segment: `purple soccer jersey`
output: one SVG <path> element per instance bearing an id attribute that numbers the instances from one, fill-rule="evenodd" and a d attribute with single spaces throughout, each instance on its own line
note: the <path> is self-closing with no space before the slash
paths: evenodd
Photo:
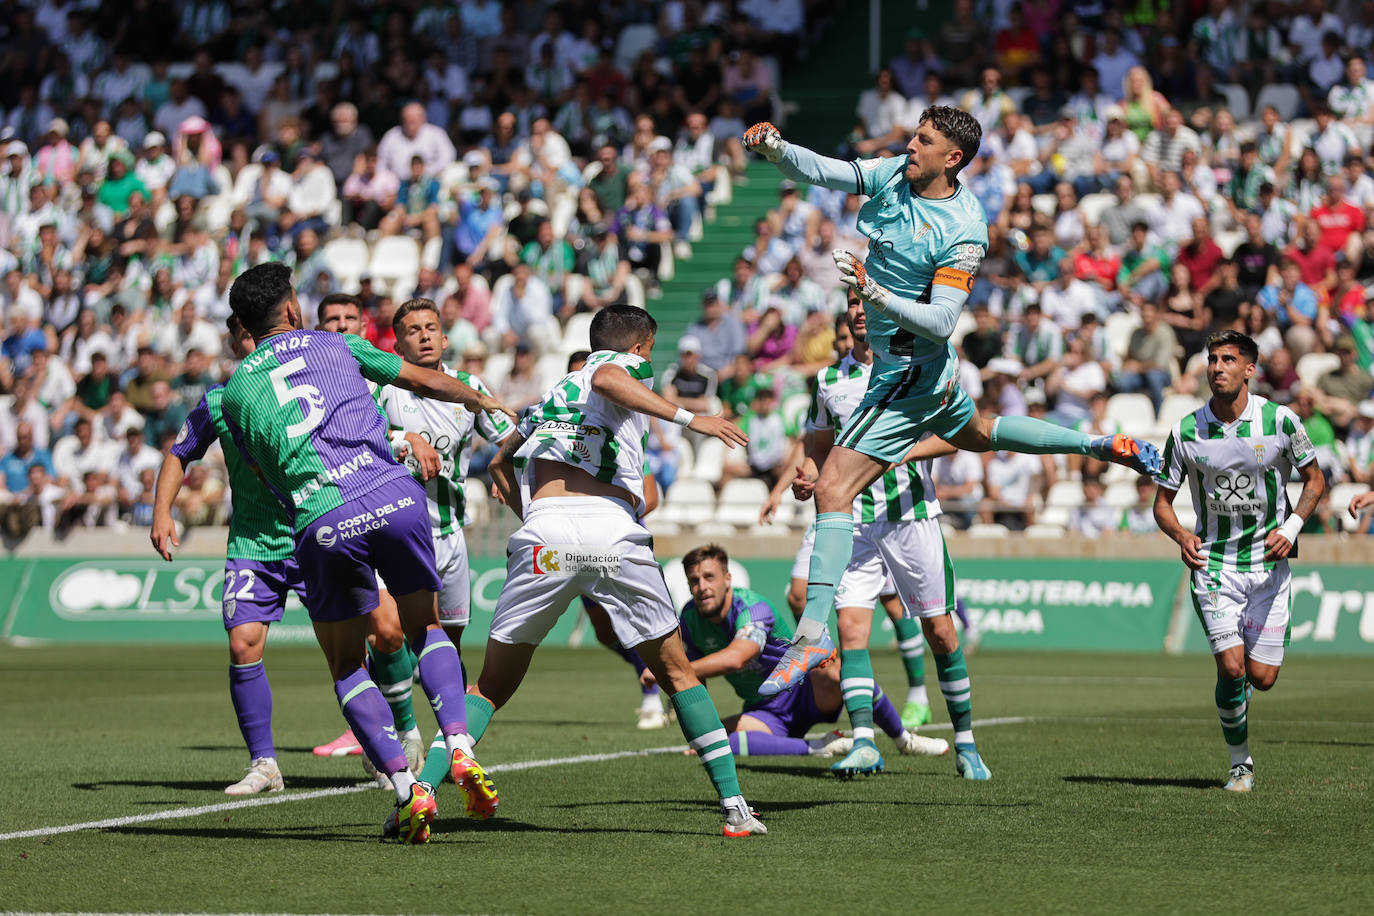
<path id="1" fill-rule="evenodd" d="M 403 368 L 399 357 L 379 350 L 359 337 L 328 332 L 297 330 L 268 337 L 238 367 L 224 389 L 223 414 L 241 451 L 260 470 L 263 480 L 291 514 L 297 535 L 323 514 L 372 492 L 390 481 L 409 478 L 408 472 L 392 458 L 386 426 L 366 382 L 391 384 Z"/>

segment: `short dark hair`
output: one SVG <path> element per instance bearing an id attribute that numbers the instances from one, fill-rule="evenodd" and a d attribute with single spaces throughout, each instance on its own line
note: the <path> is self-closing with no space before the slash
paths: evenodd
<path id="1" fill-rule="evenodd" d="M 433 312 L 437 319 L 440 313 L 438 305 L 432 300 L 421 296 L 406 301 L 395 311 L 392 321 L 392 332 L 399 334 L 403 319 L 413 312 L 427 310 Z"/>
<path id="2" fill-rule="evenodd" d="M 1253 364 L 1258 362 L 1259 351 L 1256 342 L 1246 334 L 1231 329 L 1227 329 L 1211 334 L 1206 340 L 1205 347 L 1208 353 L 1217 348 L 1225 346 L 1235 346 L 1243 357 Z"/>
<path id="3" fill-rule="evenodd" d="M 720 564 L 722 568 L 728 571 L 729 559 L 727 552 L 719 545 L 711 543 L 690 550 L 682 559 L 683 570 L 690 574 L 691 570 L 697 567 L 705 560 L 714 559 Z"/>
<path id="4" fill-rule="evenodd" d="M 603 308 L 595 314 L 590 325 L 589 334 L 592 351 L 626 351 L 649 338 L 657 332 L 657 322 L 646 310 L 632 305 L 617 304 Z"/>
<path id="5" fill-rule="evenodd" d="M 229 296 L 230 310 L 238 316 L 246 329 L 255 336 L 270 328 L 280 315 L 281 307 L 292 296 L 291 269 L 284 264 L 276 262 L 267 262 L 252 267 L 240 274 L 232 283 Z"/>
<path id="6" fill-rule="evenodd" d="M 591 350 L 580 349 L 571 353 L 568 358 L 567 369 L 568 372 L 573 373 L 575 365 L 579 366 L 584 364 L 591 354 Z"/>
<path id="7" fill-rule="evenodd" d="M 317 323 L 323 323 L 327 306 L 338 305 L 344 305 L 351 306 L 357 309 L 361 317 L 363 310 L 362 300 L 356 296 L 344 293 L 331 293 L 322 298 L 317 309 Z"/>
<path id="8" fill-rule="evenodd" d="M 970 114 L 960 109 L 949 106 L 937 105 L 927 108 L 921 116 L 917 126 L 929 122 L 937 131 L 956 145 L 962 152 L 961 162 L 954 169 L 955 174 L 975 158 L 981 144 L 982 128 L 978 121 Z"/>
<path id="9" fill-rule="evenodd" d="M 242 323 L 237 316 L 231 313 L 226 319 L 226 325 L 232 336 L 236 338 L 241 335 L 243 328 Z"/>

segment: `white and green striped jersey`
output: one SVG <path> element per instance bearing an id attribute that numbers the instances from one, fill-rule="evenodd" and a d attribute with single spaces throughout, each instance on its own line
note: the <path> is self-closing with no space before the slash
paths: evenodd
<path id="1" fill-rule="evenodd" d="M 654 382 L 652 365 L 641 357 L 629 353 L 603 350 L 590 355 L 582 369 L 567 375 L 549 390 L 521 424 L 521 433 L 529 430 L 527 440 L 516 453 L 516 465 L 527 468 L 531 460 L 546 460 L 566 463 L 580 468 L 599 480 L 627 490 L 637 499 L 636 511 L 642 511 L 644 503 L 645 453 L 649 416 L 616 405 L 593 390 L 592 379 L 596 371 L 606 364 L 619 366 L 651 390 Z"/>
<path id="2" fill-rule="evenodd" d="M 476 432 L 492 443 L 502 442 L 513 430 L 513 425 L 505 415 L 498 412 L 473 413 L 462 405 L 425 398 L 411 391 L 394 386 L 381 388 L 378 400 L 391 429 L 419 435 L 435 449 L 441 461 L 440 473 L 424 483 L 433 531 L 439 535 L 447 535 L 470 522 L 466 512 L 466 496 L 463 484 L 468 472 Z M 443 366 L 442 371 L 482 393 L 491 394 L 479 377 Z M 418 464 L 412 456 L 404 462 L 414 477 L 420 478 Z"/>
<path id="3" fill-rule="evenodd" d="M 1209 558 L 1209 569 L 1251 572 L 1273 569 L 1274 563 L 1264 559 L 1267 534 L 1280 526 L 1290 513 L 1285 489 L 1293 468 L 1303 467 L 1315 460 L 1316 453 L 1299 419 L 1291 410 L 1250 393 L 1246 407 L 1235 423 L 1223 423 L 1212 413 L 1210 401 L 1178 422 L 1171 432 L 1165 446 L 1158 484 L 1174 491 L 1188 483 L 1197 517 L 1195 532 L 1202 540 L 1202 550 Z"/>
<path id="4" fill-rule="evenodd" d="M 853 509 L 856 522 L 891 521 L 908 521 L 938 517 L 941 513 L 932 477 L 932 461 L 895 465 L 855 499 Z M 817 390 L 812 399 L 805 426 L 807 433 L 831 429 L 837 437 L 862 400 L 867 390 L 872 367 L 846 356 L 843 360 L 817 373 Z"/>

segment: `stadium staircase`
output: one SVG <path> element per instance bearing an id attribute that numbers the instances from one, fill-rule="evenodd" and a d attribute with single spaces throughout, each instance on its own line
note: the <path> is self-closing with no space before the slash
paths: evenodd
<path id="1" fill-rule="evenodd" d="M 743 181 L 736 180 L 730 203 L 716 206 L 715 219 L 705 224 L 702 238 L 693 243 L 692 259 L 676 261 L 674 278 L 662 284 L 663 298 L 649 301 L 649 309 L 659 324 L 655 348 L 655 366 L 660 373 L 675 361 L 677 343 L 687 325 L 699 317 L 702 291 L 731 274 L 733 262 L 740 252 L 753 241 L 753 223 L 778 203 L 778 183 L 783 179 L 776 167 L 762 160 L 751 160 Z"/>

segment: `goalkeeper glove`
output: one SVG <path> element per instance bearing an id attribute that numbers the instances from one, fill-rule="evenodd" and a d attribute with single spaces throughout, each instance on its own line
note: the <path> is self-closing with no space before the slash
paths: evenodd
<path id="1" fill-rule="evenodd" d="M 881 308 L 887 306 L 890 296 L 889 291 L 880 285 L 869 276 L 862 261 L 849 252 L 841 249 L 832 250 L 832 256 L 841 275 L 841 281 L 855 290 L 858 296 L 863 300 Z"/>
<path id="2" fill-rule="evenodd" d="M 745 148 L 762 156 L 771 163 L 776 163 L 782 158 L 786 145 L 776 127 L 769 122 L 756 123 L 745 132 L 742 141 Z"/>

